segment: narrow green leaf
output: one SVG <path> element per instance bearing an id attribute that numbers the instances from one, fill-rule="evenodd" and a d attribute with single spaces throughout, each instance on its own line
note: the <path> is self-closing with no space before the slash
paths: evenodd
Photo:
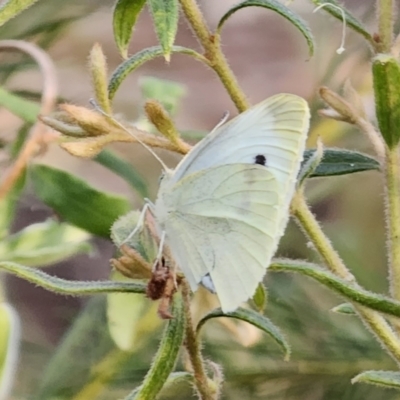
<path id="1" fill-rule="evenodd" d="M 146 0 L 117 0 L 113 12 L 113 26 L 114 38 L 119 51 L 123 58 L 127 58 L 127 53 L 129 44 L 136 21 L 146 2 Z"/>
<path id="2" fill-rule="evenodd" d="M 25 185 L 26 179 L 26 173 L 24 172 L 18 179 L 12 188 L 5 197 L 0 200 L 0 238 L 3 239 L 8 233 L 11 225 L 14 219 L 15 213 L 17 207 L 17 203 L 20 195 Z"/>
<path id="3" fill-rule="evenodd" d="M 184 307 L 182 297 L 180 291 L 174 295 L 171 312 L 174 317 L 168 321 L 163 333 L 161 343 L 150 369 L 146 375 L 140 388 L 136 389 L 125 398 L 125 400 L 140 400 L 155 399 L 163 387 L 174 368 L 178 357 L 179 351 L 183 341 L 185 325 Z"/>
<path id="4" fill-rule="evenodd" d="M 322 160 L 310 177 L 317 177 L 341 175 L 370 170 L 380 170 L 380 163 L 375 159 L 369 156 L 359 152 L 351 151 L 340 149 L 325 149 Z M 315 149 L 310 149 L 305 151 L 302 165 L 304 166 L 313 155 L 314 157 Z"/>
<path id="5" fill-rule="evenodd" d="M 147 0 L 149 8 L 152 15 L 154 25 L 158 40 L 163 50 L 163 54 L 166 60 L 169 61 L 176 35 L 178 26 L 179 12 L 179 5 L 178 0 Z"/>
<path id="6" fill-rule="evenodd" d="M 105 281 L 71 281 L 63 279 L 47 274 L 41 270 L 28 267 L 19 264 L 8 262 L 0 262 L 0 270 L 3 270 L 46 289 L 60 294 L 73 295 L 90 295 L 98 293 L 111 293 L 116 292 L 127 293 L 145 293 L 147 284 L 134 281 L 127 282 Z"/>
<path id="7" fill-rule="evenodd" d="M 400 372 L 396 371 L 366 371 L 354 377 L 351 381 L 353 383 L 366 383 L 387 388 L 391 388 L 395 389 L 400 390 Z"/>
<path id="8" fill-rule="evenodd" d="M 158 250 L 158 245 L 151 233 L 146 224 L 143 224 L 142 228 L 137 230 L 137 231 L 133 236 L 132 233 L 135 229 L 141 213 L 139 211 L 133 210 L 119 218 L 113 225 L 111 229 L 111 237 L 115 245 L 119 248 L 124 242 L 134 249 L 147 261 L 151 263 L 155 260 Z M 127 240 L 128 236 L 130 240 Z"/>
<path id="9" fill-rule="evenodd" d="M 116 219 L 127 212 L 130 208 L 129 202 L 123 197 L 99 191 L 89 185 L 84 181 L 64 171 L 43 165 L 35 165 L 29 170 L 36 195 L 45 203 L 51 207 L 68 222 L 99 236 L 110 237 L 110 227 Z"/>
<path id="10" fill-rule="evenodd" d="M 255 326 L 263 331 L 272 337 L 277 344 L 281 347 L 285 354 L 285 358 L 289 358 L 290 354 L 290 347 L 286 339 L 281 332 L 279 328 L 275 325 L 266 317 L 252 310 L 242 308 L 238 308 L 235 312 L 225 313 L 219 308 L 212 311 L 203 317 L 199 322 L 196 329 L 198 334 L 202 327 L 209 319 L 221 317 L 233 318 L 241 320 L 249 323 Z"/>
<path id="11" fill-rule="evenodd" d="M 400 302 L 379 294 L 374 293 L 366 290 L 360 286 L 356 286 L 345 280 L 337 277 L 328 271 L 316 265 L 302 261 L 286 260 L 275 260 L 269 267 L 269 271 L 282 272 L 293 272 L 308 276 L 314 279 L 348 299 L 377 311 L 398 317 L 400 317 Z"/>
<path id="12" fill-rule="evenodd" d="M 400 142 L 400 134 L 399 130 L 400 122 L 400 66 L 398 62 L 393 56 L 385 54 L 379 54 L 374 58 L 372 68 L 376 110 L 376 114 L 381 134 L 389 148 L 393 148 Z"/>
<path id="13" fill-rule="evenodd" d="M 106 296 L 94 296 L 89 300 L 59 344 L 55 349 L 49 362 L 41 375 L 38 383 L 39 387 L 30 398 L 35 400 L 66 399 L 73 399 L 87 383 L 92 381 L 98 373 L 99 365 L 103 364 L 109 355 L 118 353 L 106 327 Z"/>
<path id="14" fill-rule="evenodd" d="M 44 222 L 30 225 L 21 231 L 15 234 L 5 238 L 0 243 L 0 261 L 7 261 L 24 264 L 31 267 L 36 266 L 44 266 L 56 263 L 76 254 L 83 253 L 89 253 L 93 248 L 87 241 L 91 236 L 85 231 L 65 223 L 59 223 L 50 219 Z"/>
<path id="15" fill-rule="evenodd" d="M 267 303 L 268 295 L 267 290 L 261 281 L 257 287 L 256 291 L 252 298 L 252 300 L 254 304 L 259 312 L 263 312 L 265 310 Z"/>
<path id="16" fill-rule="evenodd" d="M 356 315 L 355 309 L 354 308 L 352 304 L 348 303 L 344 303 L 332 308 L 332 310 L 330 311 L 337 313 L 347 315 Z"/>
<path id="17" fill-rule="evenodd" d="M 100 152 L 94 159 L 97 162 L 101 165 L 112 171 L 122 178 L 142 197 L 148 197 L 149 193 L 148 194 L 147 184 L 145 180 L 137 170 L 129 163 L 121 158 L 121 156 L 116 154 L 112 151 L 107 149 Z"/>
<path id="18" fill-rule="evenodd" d="M 0 7 L 0 26 L 34 4 L 38 0 L 8 0 L 3 3 Z"/>
<path id="19" fill-rule="evenodd" d="M 374 41 L 372 35 L 368 32 L 366 27 L 353 15 L 349 11 L 343 7 L 343 4 L 339 4 L 336 0 L 311 0 L 317 6 L 324 4 L 332 4 L 342 9 L 345 14 L 346 21 L 346 25 L 353 29 L 355 31 L 363 36 L 370 44 L 374 45 Z M 341 21 L 343 21 L 343 16 L 339 9 L 335 7 L 326 6 L 322 9 Z"/>
<path id="20" fill-rule="evenodd" d="M 19 317 L 16 311 L 8 304 L 4 302 L 0 302 L 0 398 L 5 399 L 9 398 L 13 382 L 15 378 L 18 362 L 19 343 L 21 334 Z"/>
<path id="21" fill-rule="evenodd" d="M 248 7 L 261 7 L 269 9 L 274 11 L 282 16 L 291 22 L 303 35 L 307 42 L 310 56 L 314 55 L 314 39 L 310 29 L 305 21 L 281 3 L 275 0 L 246 0 L 236 5 L 231 8 L 223 15 L 218 24 L 217 33 L 220 34 L 222 28 L 227 19 L 233 14 L 237 11 L 243 8 Z"/>
<path id="22" fill-rule="evenodd" d="M 2 106 L 9 110 L 12 113 L 20 118 L 24 121 L 31 123 L 35 123 L 37 120 L 37 116 L 39 112 L 40 108 L 38 103 L 27 100 L 8 91 L 0 87 L 0 106 Z"/>
<path id="23" fill-rule="evenodd" d="M 137 53 L 119 65 L 113 73 L 110 79 L 108 88 L 110 100 L 114 97 L 116 92 L 121 84 L 128 75 L 139 67 L 146 62 L 155 58 L 163 55 L 164 53 L 163 49 L 159 46 L 155 46 L 143 50 Z M 186 54 L 191 56 L 203 62 L 208 65 L 208 60 L 204 57 L 195 51 L 191 49 L 179 46 L 173 46 L 171 49 L 171 53 L 177 53 Z"/>

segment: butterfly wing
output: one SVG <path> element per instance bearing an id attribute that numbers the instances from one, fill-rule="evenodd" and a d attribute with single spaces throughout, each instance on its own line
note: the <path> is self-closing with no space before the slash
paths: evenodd
<path id="1" fill-rule="evenodd" d="M 156 203 L 156 215 L 166 233 L 166 239 L 172 254 L 188 280 L 192 290 L 196 290 L 199 282 L 209 273 L 224 311 L 233 311 L 244 301 L 251 297 L 262 278 L 278 244 L 277 234 L 280 222 L 280 205 L 282 197 L 276 178 L 266 167 L 255 164 L 229 164 L 206 169 L 186 176 L 168 190 L 164 190 Z"/>

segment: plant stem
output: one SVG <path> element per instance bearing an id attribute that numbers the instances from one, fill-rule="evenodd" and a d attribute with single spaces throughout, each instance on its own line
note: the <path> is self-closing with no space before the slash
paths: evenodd
<path id="1" fill-rule="evenodd" d="M 386 185 L 386 190 L 387 206 L 386 210 L 387 216 L 387 227 L 388 243 L 387 243 L 389 258 L 389 270 L 391 295 L 396 299 L 400 299 L 400 160 L 398 148 L 386 149 L 386 167 L 385 171 Z"/>
<path id="2" fill-rule="evenodd" d="M 193 324 L 190 308 L 190 290 L 186 281 L 182 281 L 182 292 L 186 318 L 186 325 L 185 344 L 193 370 L 194 376 L 194 382 L 202 400 L 214 400 L 215 398 L 209 386 L 203 359 L 201 353 L 200 346 Z"/>
<path id="3" fill-rule="evenodd" d="M 344 264 L 323 232 L 320 226 L 308 207 L 304 197 L 302 191 L 297 191 L 291 205 L 293 214 L 299 224 L 322 257 L 327 267 L 335 274 L 351 282 L 356 286 L 358 285 L 354 277 Z M 355 309 L 366 326 L 379 340 L 396 362 L 400 364 L 400 340 L 386 320 L 378 313 L 360 305 L 353 303 Z"/>
<path id="4" fill-rule="evenodd" d="M 240 88 L 235 76 L 230 68 L 226 59 L 220 48 L 219 37 L 212 35 L 195 0 L 179 0 L 183 11 L 187 20 L 195 33 L 205 52 L 205 56 L 210 62 L 211 68 L 216 72 L 229 94 L 239 112 L 245 111 L 250 105 L 244 93 Z"/>
<path id="5" fill-rule="evenodd" d="M 379 41 L 379 46 L 378 48 L 381 53 L 389 53 L 392 45 L 393 33 L 393 23 L 394 5 L 393 0 L 378 0 L 377 3 L 378 23 Z"/>
<path id="6" fill-rule="evenodd" d="M 312 241 L 314 245 L 329 269 L 338 276 L 348 281 L 355 281 L 354 277 L 344 264 L 339 256 L 334 249 L 330 241 L 325 236 L 319 224 L 307 205 L 302 192 L 298 192 L 293 199 L 291 205 L 293 214 L 299 223 L 301 227 Z"/>

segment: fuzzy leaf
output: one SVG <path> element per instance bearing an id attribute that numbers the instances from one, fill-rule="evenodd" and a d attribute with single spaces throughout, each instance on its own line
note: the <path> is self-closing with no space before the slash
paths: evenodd
<path id="1" fill-rule="evenodd" d="M 344 303 L 332 308 L 332 310 L 330 311 L 337 313 L 347 315 L 356 315 L 355 309 L 351 303 Z"/>
<path id="2" fill-rule="evenodd" d="M 17 367 L 19 347 L 20 338 L 21 334 L 19 317 L 15 310 L 8 304 L 4 302 L 0 302 L 0 399 L 8 399 L 11 391 L 12 384 L 14 380 Z"/>
<path id="3" fill-rule="evenodd" d="M 366 383 L 374 385 L 381 386 L 387 388 L 392 388 L 400 390 L 400 372 L 396 371 L 365 371 L 352 379 L 351 383 Z"/>
<path id="4" fill-rule="evenodd" d="M 182 98 L 186 94 L 186 90 L 185 86 L 177 82 L 172 81 L 153 77 L 142 77 L 139 82 L 143 100 L 155 99 L 162 104 L 162 105 L 170 115 L 172 117 L 176 115 L 179 106 Z"/>
<path id="5" fill-rule="evenodd" d="M 344 11 L 346 20 L 346 25 L 353 29 L 355 31 L 362 35 L 365 39 L 373 45 L 374 41 L 371 35 L 363 24 L 346 9 L 343 6 L 343 4 L 339 4 L 336 0 L 311 0 L 317 6 L 324 4 L 332 4 L 340 8 Z M 322 9 L 327 12 L 333 16 L 341 21 L 343 20 L 342 14 L 337 7 L 333 7 L 326 6 Z"/>
<path id="6" fill-rule="evenodd" d="M 376 109 L 376 114 L 381 134 L 389 148 L 393 148 L 399 143 L 400 139 L 399 127 L 400 125 L 400 65 L 396 59 L 392 56 L 384 54 L 379 54 L 373 61 L 372 69 Z"/>
<path id="7" fill-rule="evenodd" d="M 24 264 L 31 267 L 36 266 L 44 266 L 56 263 L 76 254 L 83 253 L 89 253 L 93 247 L 86 241 L 91 237 L 87 232 L 65 223 L 59 223 L 50 219 L 44 222 L 30 225 L 17 233 L 6 238 L 0 242 L 0 261 L 7 261 Z"/>
<path id="8" fill-rule="evenodd" d="M 120 53 L 123 58 L 127 58 L 127 53 L 129 44 L 136 21 L 146 2 L 146 0 L 117 0 L 113 12 L 113 26 L 114 38 Z"/>
<path id="9" fill-rule="evenodd" d="M 158 40 L 163 50 L 163 54 L 166 60 L 169 61 L 176 35 L 178 26 L 179 10 L 179 5 L 178 0 L 148 0 L 148 5 L 153 18 L 153 21 Z"/>
<path id="10" fill-rule="evenodd" d="M 377 311 L 398 317 L 400 317 L 400 301 L 395 300 L 383 295 L 378 294 L 368 291 L 361 287 L 357 287 L 345 280 L 337 277 L 330 272 L 316 265 L 305 262 L 290 260 L 275 260 L 269 267 L 269 271 L 284 272 L 295 272 L 312 278 L 350 300 L 363 305 Z"/>
<path id="11" fill-rule="evenodd" d="M 272 10 L 276 12 L 291 22 L 303 35 L 307 42 L 310 56 L 314 55 L 314 39 L 310 29 L 305 21 L 281 3 L 275 0 L 246 0 L 236 5 L 231 8 L 223 15 L 218 24 L 217 31 L 219 34 L 222 28 L 222 27 L 228 18 L 237 11 L 243 8 L 248 7 L 261 7 L 266 8 Z"/>
<path id="12" fill-rule="evenodd" d="M 198 334 L 202 327 L 209 319 L 222 317 L 233 318 L 241 320 L 249 323 L 255 326 L 263 331 L 272 337 L 277 344 L 281 347 L 285 354 L 285 358 L 289 358 L 290 354 L 290 346 L 278 327 L 277 327 L 266 317 L 252 310 L 242 308 L 238 308 L 235 312 L 225 313 L 219 308 L 212 311 L 203 317 L 199 322 L 196 329 Z"/>
<path id="13" fill-rule="evenodd" d="M 159 46 L 155 46 L 143 50 L 137 53 L 119 65 L 113 73 L 110 79 L 108 87 L 109 94 L 110 100 L 114 97 L 117 90 L 127 76 L 147 61 L 149 61 L 164 54 L 163 48 Z M 207 63 L 207 60 L 197 52 L 191 49 L 179 46 L 173 46 L 171 49 L 171 53 L 177 53 L 186 54 Z"/>
<path id="14" fill-rule="evenodd" d="M 38 0 L 8 0 L 3 3 L 0 7 L 0 25 L 1 27 L 4 23 L 13 18 L 20 13 L 34 4 Z"/>
<path id="15" fill-rule="evenodd" d="M 130 208 L 129 202 L 123 197 L 99 191 L 89 185 L 84 181 L 64 171 L 43 165 L 35 165 L 30 170 L 30 175 L 33 182 L 35 193 L 43 202 L 51 207 L 68 222 L 81 228 L 93 234 L 109 238 L 111 225 L 120 216 L 126 213 Z"/>
<path id="16" fill-rule="evenodd" d="M 183 341 L 185 325 L 184 307 L 181 293 L 177 292 L 174 296 L 171 312 L 173 318 L 169 319 L 164 330 L 159 348 L 153 361 L 150 369 L 146 375 L 140 388 L 136 389 L 125 398 L 125 400 L 136 400 L 155 399 L 163 387 L 174 368 L 178 357 L 179 351 Z"/>
<path id="17" fill-rule="evenodd" d="M 126 282 L 104 281 L 72 281 L 63 279 L 47 274 L 41 270 L 28 267 L 19 264 L 8 262 L 0 262 L 0 270 L 3 270 L 46 289 L 60 294 L 73 295 L 91 295 L 97 293 L 111 293 L 116 292 L 127 293 L 145 293 L 146 289 L 146 284 L 134 281 Z"/>
<path id="18" fill-rule="evenodd" d="M 137 170 L 128 162 L 124 160 L 120 156 L 116 154 L 111 150 L 105 149 L 98 154 L 94 159 L 98 163 L 113 172 L 117 175 L 124 179 L 141 197 L 146 197 L 150 194 L 148 194 L 147 184 L 145 180 Z"/>
<path id="19" fill-rule="evenodd" d="M 322 160 L 310 177 L 317 177 L 341 175 L 370 170 L 380 170 L 380 163 L 375 159 L 362 153 L 340 149 L 334 149 L 325 149 Z M 308 160 L 312 157 L 316 150 L 310 149 L 305 151 L 302 165 L 306 164 Z"/>

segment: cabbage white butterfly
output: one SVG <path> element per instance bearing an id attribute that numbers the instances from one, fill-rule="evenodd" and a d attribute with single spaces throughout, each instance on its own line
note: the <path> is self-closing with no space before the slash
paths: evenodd
<path id="1" fill-rule="evenodd" d="M 253 295 L 274 255 L 289 218 L 289 208 L 304 151 L 310 116 L 308 105 L 304 99 L 290 94 L 280 94 L 267 99 L 244 112 L 229 122 L 217 127 L 188 153 L 173 171 L 167 170 L 161 182 L 155 205 L 150 206 L 158 225 L 161 236 L 169 247 L 170 251 L 194 292 L 200 283 L 216 292 L 224 312 L 232 311 Z"/>

